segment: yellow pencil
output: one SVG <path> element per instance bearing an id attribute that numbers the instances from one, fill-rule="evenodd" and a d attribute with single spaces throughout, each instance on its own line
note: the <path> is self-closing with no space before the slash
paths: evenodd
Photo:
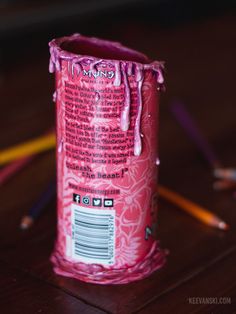
<path id="1" fill-rule="evenodd" d="M 217 228 L 223 230 L 228 230 L 229 226 L 220 218 L 208 210 L 202 207 L 187 199 L 175 192 L 170 190 L 163 186 L 159 185 L 158 188 L 158 192 L 160 196 L 169 201 L 200 221 L 209 226 Z"/>
<path id="2" fill-rule="evenodd" d="M 34 154 L 38 153 L 54 148 L 56 144 L 55 135 L 54 131 L 50 133 L 39 137 L 38 137 L 28 141 L 9 148 L 0 151 L 0 165 L 2 165 L 14 160 Z"/>

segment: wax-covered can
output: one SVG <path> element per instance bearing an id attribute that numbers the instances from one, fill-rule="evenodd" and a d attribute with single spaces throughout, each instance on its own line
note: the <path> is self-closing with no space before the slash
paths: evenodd
<path id="1" fill-rule="evenodd" d="M 53 99 L 56 103 L 57 140 L 58 233 L 55 249 L 51 258 L 56 273 L 88 282 L 103 284 L 112 283 L 125 283 L 144 278 L 164 264 L 165 256 L 154 234 L 154 228 L 156 224 L 157 202 L 157 175 L 159 162 L 158 153 L 158 117 L 159 95 L 163 82 L 163 63 L 149 60 L 145 55 L 114 42 L 74 34 L 74 35 L 53 40 L 49 43 L 51 56 L 49 70 L 56 73 L 56 88 Z"/>

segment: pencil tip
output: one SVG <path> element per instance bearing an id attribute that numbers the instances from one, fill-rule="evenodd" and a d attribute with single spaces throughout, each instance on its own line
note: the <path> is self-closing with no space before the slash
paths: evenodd
<path id="1" fill-rule="evenodd" d="M 218 227 L 219 229 L 224 230 L 225 230 L 225 231 L 229 229 L 229 225 L 227 224 L 223 221 L 221 221 L 220 223 L 219 221 Z"/>
<path id="2" fill-rule="evenodd" d="M 32 226 L 33 222 L 33 221 L 32 217 L 28 216 L 24 216 L 21 221 L 20 225 L 20 229 L 22 230 L 26 230 L 30 228 Z"/>

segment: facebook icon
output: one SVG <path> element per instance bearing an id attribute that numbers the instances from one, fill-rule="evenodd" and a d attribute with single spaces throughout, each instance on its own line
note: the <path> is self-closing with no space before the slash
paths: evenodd
<path id="1" fill-rule="evenodd" d="M 73 197 L 73 201 L 76 203 L 80 203 L 80 195 L 79 194 L 75 194 L 74 192 Z"/>

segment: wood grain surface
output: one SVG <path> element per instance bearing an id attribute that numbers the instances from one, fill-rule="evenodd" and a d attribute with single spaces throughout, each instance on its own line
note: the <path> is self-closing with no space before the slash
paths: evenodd
<path id="1" fill-rule="evenodd" d="M 53 200 L 40 218 L 30 230 L 24 232 L 19 229 L 20 220 L 37 198 L 55 173 L 55 164 L 54 151 L 40 155 L 0 189 L 0 310 L 2 314 L 9 313 L 104 313 L 236 313 L 236 274 L 235 270 L 236 254 L 236 218 L 235 211 L 236 201 L 230 192 L 215 192 L 212 187 L 213 179 L 211 168 L 202 157 L 195 146 L 188 138 L 169 112 L 168 106 L 173 99 L 177 98 L 183 101 L 214 148 L 223 164 L 236 167 L 235 139 L 236 135 L 236 98 L 235 94 L 236 52 L 236 21 L 235 16 L 228 14 L 200 20 L 174 27 L 163 28 L 154 20 L 131 18 L 126 17 L 113 24 L 112 30 L 104 21 L 95 32 L 97 36 L 119 40 L 132 47 L 143 51 L 151 57 L 166 61 L 166 93 L 162 95 L 161 106 L 160 137 L 160 152 L 161 158 L 160 179 L 162 183 L 221 216 L 232 227 L 225 233 L 203 225 L 163 200 L 159 199 L 159 230 L 158 234 L 162 247 L 170 251 L 165 267 L 144 280 L 126 285 L 104 286 L 89 284 L 55 275 L 49 260 L 56 236 L 56 200 Z M 54 124 L 55 109 L 52 100 L 54 77 L 48 74 L 48 50 L 45 42 L 41 49 L 34 52 L 35 45 L 29 46 L 22 59 L 10 62 L 7 58 L 0 76 L 0 97 L 1 101 L 0 128 L 0 149 L 7 147 L 41 134 Z M 190 304 L 190 297 L 229 297 L 232 304 Z"/>

